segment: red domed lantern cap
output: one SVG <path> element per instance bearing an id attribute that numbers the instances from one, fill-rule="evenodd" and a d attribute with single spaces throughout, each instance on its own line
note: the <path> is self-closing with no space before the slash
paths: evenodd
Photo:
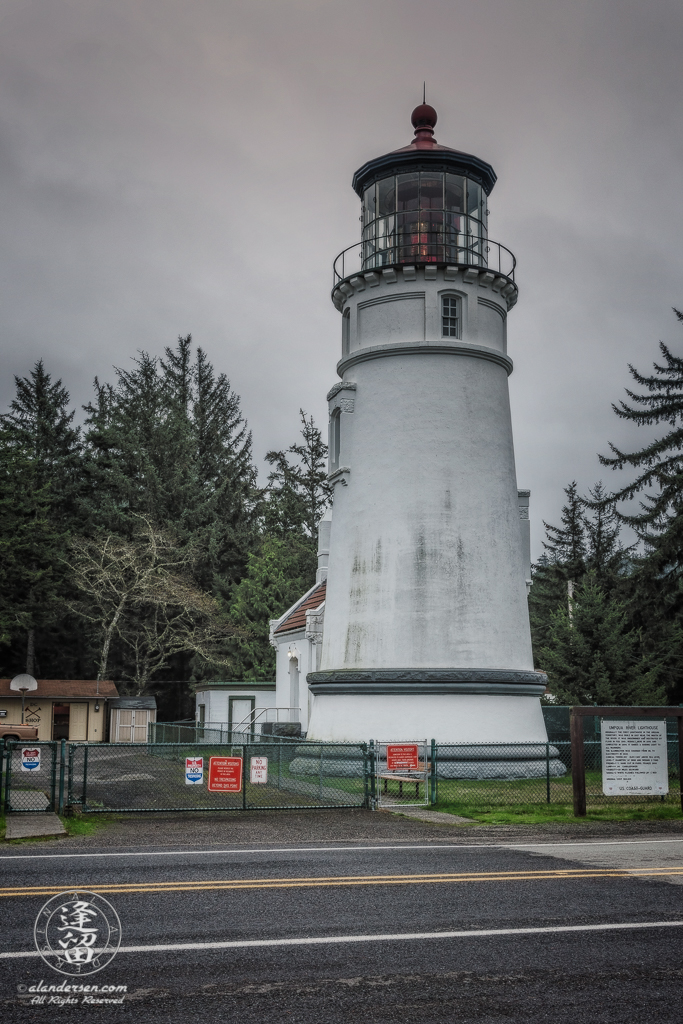
<path id="1" fill-rule="evenodd" d="M 422 103 L 413 110 L 411 117 L 412 126 L 416 129 L 423 127 L 428 127 L 433 129 L 437 121 L 437 112 L 432 106 L 425 103 Z"/>

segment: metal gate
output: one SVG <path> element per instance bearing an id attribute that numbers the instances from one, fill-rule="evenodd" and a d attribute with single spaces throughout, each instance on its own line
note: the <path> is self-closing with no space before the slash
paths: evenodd
<path id="1" fill-rule="evenodd" d="M 282 739 L 241 743 L 195 742 L 131 744 L 96 744 L 74 743 L 69 745 L 67 804 L 89 813 L 108 812 L 302 809 L 369 806 L 369 777 L 367 744 L 304 743 Z M 240 783 L 213 789 L 209 786 L 210 761 L 240 762 Z M 201 761 L 194 784 L 188 783 L 188 761 L 197 763 Z"/>
<path id="2" fill-rule="evenodd" d="M 374 763 L 375 801 L 377 806 L 385 808 L 394 808 L 406 806 L 425 806 L 436 801 L 436 746 L 434 741 L 421 740 L 396 742 L 386 741 L 373 741 L 372 748 Z"/>
<path id="3" fill-rule="evenodd" d="M 40 812 L 61 810 L 59 796 L 63 793 L 65 773 L 65 741 L 20 742 L 6 742 L 2 755 L 2 800 L 0 806 L 4 807 L 5 813 L 18 812 Z"/>

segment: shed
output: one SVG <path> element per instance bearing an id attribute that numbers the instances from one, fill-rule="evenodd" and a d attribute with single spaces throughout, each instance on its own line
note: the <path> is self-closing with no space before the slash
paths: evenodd
<path id="1" fill-rule="evenodd" d="M 147 741 L 148 735 L 148 726 L 150 722 L 155 722 L 157 709 L 155 697 L 125 697 L 110 701 L 110 742 L 133 743 L 143 743 Z"/>

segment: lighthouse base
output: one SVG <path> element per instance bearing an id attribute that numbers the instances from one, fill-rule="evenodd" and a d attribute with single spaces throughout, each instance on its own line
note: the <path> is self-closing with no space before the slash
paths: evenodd
<path id="1" fill-rule="evenodd" d="M 547 734 L 538 694 L 498 693 L 490 694 L 453 692 L 353 693 L 314 692 L 322 687 L 313 687 L 314 697 L 307 735 L 307 741 L 355 743 L 375 740 L 403 742 L 424 738 L 446 744 L 490 744 L 547 743 Z"/>

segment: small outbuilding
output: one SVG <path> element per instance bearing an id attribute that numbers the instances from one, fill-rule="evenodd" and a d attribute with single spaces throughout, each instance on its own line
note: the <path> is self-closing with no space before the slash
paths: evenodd
<path id="1" fill-rule="evenodd" d="M 229 731 L 253 732 L 255 728 L 260 732 L 262 725 L 273 720 L 276 687 L 274 682 L 252 682 L 216 681 L 194 683 L 196 702 L 196 723 L 202 726 L 220 726 Z"/>
<path id="2" fill-rule="evenodd" d="M 58 740 L 100 742 L 106 741 L 107 706 L 119 696 L 113 681 L 37 679 L 38 688 L 26 694 L 23 724 L 38 727 L 38 740 Z M 22 697 L 19 693 L 10 689 L 10 679 L 0 679 L 0 720 L 5 724 L 21 724 Z"/>
<path id="3" fill-rule="evenodd" d="M 145 743 L 148 738 L 148 726 L 150 722 L 155 722 L 157 709 L 155 697 L 133 697 L 118 698 L 110 702 L 110 725 L 109 738 L 111 742 L 132 743 Z"/>

